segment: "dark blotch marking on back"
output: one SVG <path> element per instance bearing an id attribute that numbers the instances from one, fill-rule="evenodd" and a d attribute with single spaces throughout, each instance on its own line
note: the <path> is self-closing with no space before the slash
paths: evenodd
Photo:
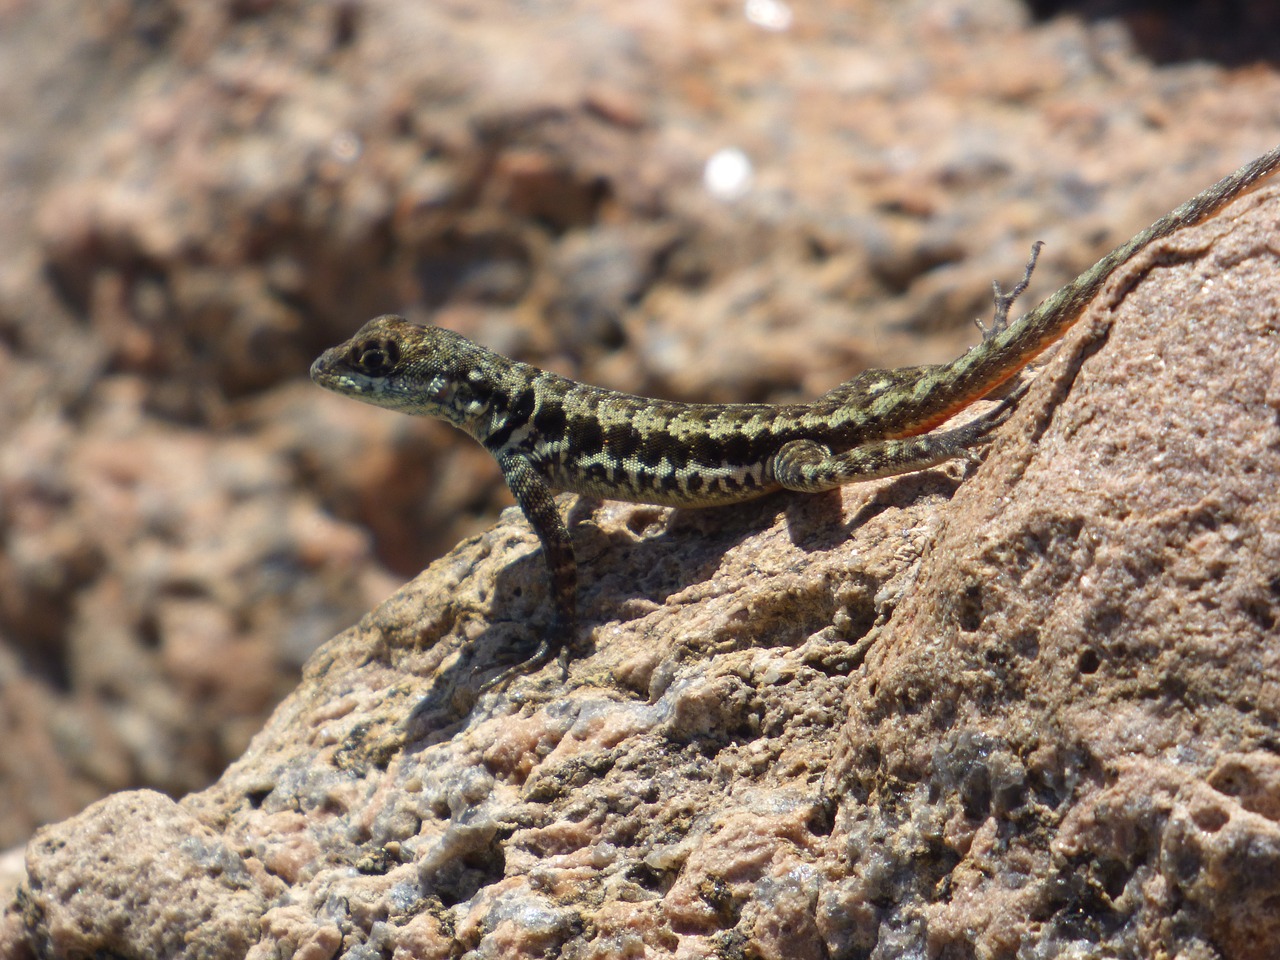
<path id="1" fill-rule="evenodd" d="M 696 435 L 684 445 L 690 461 L 703 468 L 708 468 L 719 464 L 720 448 L 714 439 L 705 433 Z"/>
<path id="2" fill-rule="evenodd" d="M 668 435 L 660 435 L 654 438 L 646 445 L 655 449 L 656 456 L 646 461 L 657 467 L 665 457 L 669 472 L 679 472 L 685 469 L 693 458 L 688 446 L 677 441 Z"/>
<path id="3" fill-rule="evenodd" d="M 533 428 L 544 440 L 554 440 L 564 437 L 568 420 L 567 415 L 563 407 L 559 402 L 545 404 L 533 415 Z"/>
<path id="4" fill-rule="evenodd" d="M 636 455 L 641 445 L 641 439 L 637 430 L 629 424 L 613 424 L 603 430 L 603 447 L 611 458 L 620 461 L 630 460 Z"/>
<path id="5" fill-rule="evenodd" d="M 746 465 L 753 462 L 756 444 L 753 438 L 741 433 L 735 433 L 722 437 L 719 442 L 726 463 L 734 465 Z"/>
<path id="6" fill-rule="evenodd" d="M 535 403 L 535 392 L 531 389 L 525 389 L 514 395 L 503 424 L 492 434 L 483 441 L 489 450 L 497 450 L 503 447 L 515 432 L 529 422 Z M 494 395 L 494 406 L 500 413 L 502 409 L 500 405 L 503 396 L 500 392 Z"/>
<path id="7" fill-rule="evenodd" d="M 591 417 L 586 418 L 574 417 L 567 421 L 566 433 L 573 449 L 583 457 L 588 458 L 603 451 L 604 433 L 599 421 Z"/>

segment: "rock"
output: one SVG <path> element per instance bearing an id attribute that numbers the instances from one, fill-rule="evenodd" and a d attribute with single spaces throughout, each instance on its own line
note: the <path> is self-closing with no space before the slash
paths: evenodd
<path id="1" fill-rule="evenodd" d="M 8 506 L 4 555 L 0 560 L 0 607 L 12 644 L 0 649 L 0 680 L 5 690 L 0 713 L 0 791 L 5 797 L 0 820 L 13 826 L 78 812 L 99 795 L 146 782 L 182 795 L 238 756 L 316 644 L 317 633 L 332 632 L 393 588 L 396 580 L 373 567 L 368 535 L 325 514 L 314 497 L 300 497 L 285 449 L 155 422 L 143 414 L 136 383 L 119 380 L 99 388 L 96 407 L 76 424 L 52 410 L 28 420 L 0 452 L 0 494 Z M 301 401 L 275 418 L 276 435 L 295 433 L 305 426 Z"/>
<path id="2" fill-rule="evenodd" d="M 148 790 L 117 794 L 94 804 L 72 821 L 40 830 L 28 848 L 28 881 L 24 891 L 24 918 L 34 950 L 41 956 L 78 956 L 101 955 L 167 957 L 176 960 L 242 956 L 258 938 L 260 921 L 271 895 L 280 893 L 282 885 L 263 871 L 260 864 L 249 864 L 218 835 L 165 796 Z"/>
<path id="3" fill-rule="evenodd" d="M 1280 190 L 1273 184 L 1222 218 L 1153 246 L 1117 277 L 1029 395 L 987 468 L 951 502 L 946 525 L 896 616 L 892 638 L 875 646 L 849 692 L 853 708 L 832 768 L 840 795 L 855 798 L 837 815 L 833 843 L 843 849 L 852 874 L 824 907 L 825 920 L 861 943 L 875 943 L 877 924 L 915 922 L 928 949 L 1002 956 L 1033 948 L 1043 955 L 1262 957 L 1280 951 L 1280 930 L 1263 916 L 1280 893 L 1272 741 L 1280 714 L 1279 590 L 1280 511 L 1268 477 L 1277 468 L 1275 311 L 1278 263 L 1265 238 L 1280 226 Z M 888 894 L 888 909 L 865 907 Z"/>
<path id="4" fill-rule="evenodd" d="M 1105 19 L 1002 0 L 977 3 L 694 4 L 329 2 L 127 3 L 45 0 L 0 4 L 0 708 L 0 849 L 25 843 L 37 826 L 70 817 L 104 794 L 146 786 L 179 797 L 207 786 L 246 748 L 317 646 L 462 540 L 483 535 L 509 498 L 487 453 L 449 430 L 321 395 L 304 377 L 310 359 L 383 309 L 451 325 L 497 349 L 614 388 L 702 401 L 812 398 L 861 368 L 946 360 L 974 341 L 971 318 L 989 315 L 989 282 L 1015 280 L 1031 241 L 1049 241 L 1035 283 L 1046 292 L 1193 191 L 1279 140 L 1276 72 L 1236 66 L 1273 35 L 1274 4 L 1253 0 L 1224 19 L 1208 5 Z M 707 551 L 696 570 L 674 569 L 657 529 L 731 550 L 766 521 L 761 509 L 704 521 L 612 506 L 582 531 L 595 556 L 637 539 L 640 562 L 618 560 L 597 616 L 652 614 L 678 584 L 691 605 L 722 555 Z M 537 558 L 501 575 L 502 595 L 461 610 L 544 612 Z M 734 612 L 743 637 L 802 636 L 825 616 L 759 603 L 766 620 Z M 848 594 L 845 629 L 858 636 L 900 582 L 887 568 Z M 325 950 L 334 927 L 281 905 L 268 915 L 276 941 Z M 717 685 L 681 700 L 684 736 L 736 722 Z M 489 663 L 501 645 L 531 635 L 519 621 L 489 631 L 469 619 Z M 746 163 L 737 189 L 711 191 L 707 165 L 725 155 Z M 454 921 L 420 914 L 394 935 L 418 948 Z M 649 650 L 626 665 L 635 689 L 674 670 Z M 805 597 L 804 555 L 773 567 Z M 906 524 L 910 552 L 932 542 L 933 518 Z M 792 908 L 810 896 L 805 878 L 778 888 Z M 294 869 L 311 847 L 303 841 L 279 854 L 279 869 Z M 922 487 L 938 502 L 951 488 L 936 473 Z M 14 885 L 0 869 L 0 899 Z"/>
<path id="5" fill-rule="evenodd" d="M 148 794 L 123 794 L 39 835 L 27 852 L 30 879 L 4 923 L 2 947 L 50 954 L 50 931 L 76 931 L 75 949 L 133 956 L 244 956 L 250 920 L 258 924 L 248 957 L 520 955 L 985 956 L 1190 956 L 1256 960 L 1280 948 L 1273 906 L 1280 894 L 1280 779 L 1273 749 L 1280 702 L 1275 575 L 1280 518 L 1269 478 L 1280 472 L 1277 412 L 1280 184 L 1270 184 L 1211 222 L 1163 241 L 1121 272 L 1039 375 L 980 468 L 946 467 L 812 497 L 779 496 L 716 512 L 575 502 L 585 619 L 595 644 L 562 684 L 554 667 L 482 695 L 479 685 L 545 622 L 547 586 L 533 535 L 517 511 L 458 547 L 308 661 L 302 683 L 217 784 L 174 805 Z M 148 912 L 128 921 L 91 895 L 128 877 Z M 103 829 L 117 809 L 128 823 L 152 823 L 156 841 L 130 845 Z M 202 917 L 222 925 L 230 944 L 196 955 L 206 942 Z M 167 846 L 177 859 L 154 882 L 148 866 Z M 186 947 L 147 919 L 170 912 Z M 105 863 L 81 875 L 65 864 Z"/>

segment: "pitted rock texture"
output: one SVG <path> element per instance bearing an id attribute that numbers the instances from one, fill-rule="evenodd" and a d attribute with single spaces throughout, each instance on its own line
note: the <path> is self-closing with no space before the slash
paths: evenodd
<path id="1" fill-rule="evenodd" d="M 30 947 L 37 956 L 79 956 L 96 955 L 211 958 L 243 955 L 258 939 L 259 919 L 267 909 L 268 897 L 282 893 L 282 883 L 250 867 L 226 840 L 166 797 L 150 790 L 116 794 L 91 806 L 79 817 L 42 831 L 28 849 L 27 915 L 32 918 Z"/>
<path id="2" fill-rule="evenodd" d="M 1247 57 L 1276 33 L 1269 0 L 1168 7 L 974 0 L 857 0 L 802 4 L 296 0 L 42 1 L 0 3 L 0 699 L 0 850 L 114 791 L 145 786 L 177 796 L 205 787 L 245 748 L 316 647 L 466 537 L 486 529 L 509 499 L 488 455 L 448 430 L 320 395 L 304 377 L 310 359 L 382 310 L 449 325 L 502 352 L 618 389 L 697 400 L 788 400 L 814 396 L 864 368 L 946 360 L 974 341 L 972 318 L 989 315 L 990 281 L 1014 281 L 1032 240 L 1047 240 L 1036 288 L 1046 292 L 1209 181 L 1280 140 L 1280 76 Z M 711 157 L 741 150 L 752 176 L 731 198 L 709 192 L 704 175 Z"/>
<path id="3" fill-rule="evenodd" d="M 545 616 L 546 589 L 533 535 L 516 511 L 448 555 L 308 661 L 302 684 L 216 785 L 173 806 L 128 793 L 39 834 L 27 851 L 29 880 L 0 930 L 14 956 L 267 957 L 629 956 L 810 958 L 1171 956 L 1259 960 L 1280 950 L 1280 753 L 1280 592 L 1276 585 L 1280 519 L 1272 478 L 1280 474 L 1280 184 L 1265 186 L 1210 223 L 1161 242 L 1117 277 L 1047 365 L 981 466 L 961 485 L 959 467 L 852 487 L 827 497 L 776 497 L 719 512 L 573 503 L 593 651 L 575 661 L 564 684 L 553 667 L 486 694 L 479 687 Z M 146 821 L 159 846 L 175 837 L 176 865 L 154 870 L 156 841 L 127 845 L 102 828 L 111 803 Z M 148 912 L 125 924 L 80 890 L 117 883 L 131 877 Z M 258 922 L 252 947 L 202 923 L 224 900 L 234 938 Z M 155 914 L 183 933 L 180 949 L 147 919 Z M 198 837 L 198 857 L 177 836 Z"/>

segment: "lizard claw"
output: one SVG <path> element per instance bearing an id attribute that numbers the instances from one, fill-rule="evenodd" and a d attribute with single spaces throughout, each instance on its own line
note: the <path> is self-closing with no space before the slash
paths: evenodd
<path id="1" fill-rule="evenodd" d="M 557 617 L 549 626 L 534 652 L 526 658 L 508 667 L 484 682 L 479 689 L 482 693 L 505 685 L 516 678 L 536 672 L 553 660 L 557 660 L 560 666 L 561 682 L 567 680 L 569 673 L 568 665 L 572 655 L 571 640 L 575 632 L 572 625 L 565 627 Z"/>
<path id="2" fill-rule="evenodd" d="M 993 282 L 995 309 L 992 323 L 989 328 L 979 320 L 975 321 L 982 334 L 984 341 L 989 340 L 1009 327 L 1009 312 L 1015 302 L 1027 289 L 1043 245 L 1043 241 L 1036 241 L 1032 246 L 1031 251 L 1025 270 L 1023 278 L 1008 291 L 1003 291 L 998 282 Z"/>

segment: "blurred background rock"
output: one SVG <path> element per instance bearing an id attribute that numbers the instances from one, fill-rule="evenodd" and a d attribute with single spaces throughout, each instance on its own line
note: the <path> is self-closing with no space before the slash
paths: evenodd
<path id="1" fill-rule="evenodd" d="M 1033 239 L 1048 241 L 1032 294 L 1043 295 L 1172 206 L 1277 141 L 1279 12 L 1268 2 L 1162 4 L 993 0 L 653 3 L 388 2 L 255 0 L 0 0 L 0 849 L 110 791 L 145 785 L 179 795 L 206 785 L 243 749 L 312 651 L 510 501 L 488 455 L 448 429 L 323 395 L 305 379 L 309 360 L 380 311 L 450 326 L 510 355 L 619 389 L 687 400 L 790 400 L 818 393 L 865 367 L 947 360 L 976 339 L 971 319 L 989 314 L 990 281 L 1015 281 Z"/>

